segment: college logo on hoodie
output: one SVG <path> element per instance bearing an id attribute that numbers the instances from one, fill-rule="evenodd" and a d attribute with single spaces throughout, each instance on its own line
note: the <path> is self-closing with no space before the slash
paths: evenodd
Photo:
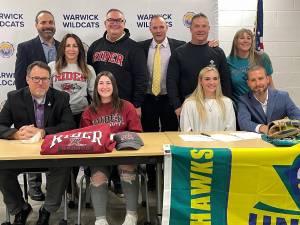
<path id="1" fill-rule="evenodd" d="M 103 51 L 98 51 L 93 54 L 93 62 L 107 62 L 119 65 L 120 66 L 124 65 L 123 64 L 124 56 L 121 54 L 115 52 Z"/>

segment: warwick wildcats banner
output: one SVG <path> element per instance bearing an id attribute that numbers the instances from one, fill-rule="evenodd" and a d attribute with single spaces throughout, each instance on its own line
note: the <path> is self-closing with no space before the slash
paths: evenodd
<path id="1" fill-rule="evenodd" d="M 41 10 L 48 10 L 52 12 L 55 18 L 56 30 L 55 39 L 61 41 L 64 35 L 68 33 L 73 33 L 79 36 L 87 49 L 92 42 L 102 37 L 105 30 L 104 21 L 106 18 L 106 13 L 109 9 L 114 8 L 120 9 L 125 14 L 126 22 L 125 26 L 130 30 L 130 37 L 136 41 L 141 41 L 152 37 L 149 28 L 150 21 L 153 16 L 157 14 L 162 16 L 165 20 L 168 26 L 168 37 L 187 41 L 191 40 L 191 36 L 189 26 L 193 15 L 200 12 L 204 13 L 208 16 L 210 23 L 210 30 L 209 39 L 218 39 L 218 0 L 192 0 L 188 1 L 184 0 L 145 0 L 135 1 L 113 0 L 108 1 L 104 0 L 78 0 L 74 1 L 54 0 L 45 0 L 41 1 L 33 0 L 27 0 L 23 1 L 17 0 L 0 0 L 1 5 L 0 12 L 0 104 L 5 101 L 7 92 L 15 89 L 15 84 L 14 75 L 17 47 L 19 43 L 35 38 L 38 34 L 35 25 L 35 15 Z"/>
<path id="2" fill-rule="evenodd" d="M 167 225 L 300 225 L 300 145 L 289 148 L 234 148 L 230 149 L 220 148 L 213 149 L 171 146 L 171 153 L 165 156 L 165 171 L 164 203 L 162 224 Z"/>

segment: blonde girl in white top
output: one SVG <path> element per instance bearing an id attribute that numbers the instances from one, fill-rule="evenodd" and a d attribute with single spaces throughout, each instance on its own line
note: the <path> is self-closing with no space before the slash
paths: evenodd
<path id="1" fill-rule="evenodd" d="M 198 86 L 191 95 L 185 101 L 182 108 L 180 120 L 180 126 L 181 130 L 185 132 L 194 131 L 198 132 L 205 131 L 213 131 L 236 130 L 236 120 L 233 105 L 231 99 L 225 97 L 222 93 L 220 82 L 220 76 L 218 71 L 215 67 L 211 66 L 207 66 L 200 71 L 198 79 Z"/>

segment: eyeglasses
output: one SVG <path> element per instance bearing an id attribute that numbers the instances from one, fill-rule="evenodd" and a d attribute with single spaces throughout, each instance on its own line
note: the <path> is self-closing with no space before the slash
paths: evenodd
<path id="1" fill-rule="evenodd" d="M 105 20 L 107 21 L 107 22 L 111 24 L 115 23 L 120 24 L 126 21 L 120 18 L 117 19 L 109 18 Z"/>
<path id="2" fill-rule="evenodd" d="M 42 83 L 47 83 L 51 80 L 50 79 L 49 77 L 28 77 L 35 83 L 40 83 L 38 82 L 42 81 Z"/>

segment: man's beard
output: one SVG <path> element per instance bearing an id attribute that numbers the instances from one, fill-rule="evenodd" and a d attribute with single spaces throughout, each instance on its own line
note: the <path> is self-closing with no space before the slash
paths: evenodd
<path id="1" fill-rule="evenodd" d="M 53 37 L 55 33 L 55 29 L 45 29 L 39 32 L 40 36 L 44 37 L 45 38 L 52 38 Z"/>

